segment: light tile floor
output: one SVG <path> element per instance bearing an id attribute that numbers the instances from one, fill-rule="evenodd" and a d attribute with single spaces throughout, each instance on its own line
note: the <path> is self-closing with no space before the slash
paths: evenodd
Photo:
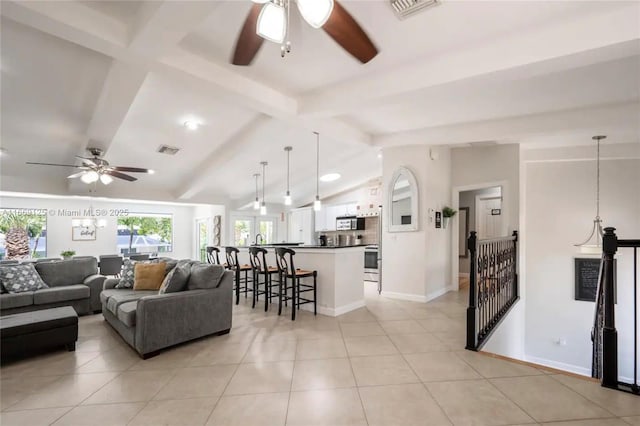
<path id="1" fill-rule="evenodd" d="M 173 348 L 143 362 L 98 315 L 80 318 L 79 340 L 75 354 L 63 350 L 1 366 L 0 425 L 235 425 L 239 426 L 316 425 L 502 425 L 535 424 L 610 426 L 640 425 L 640 398 L 600 387 L 595 383 L 463 350 L 466 293 L 451 292 L 425 305 L 379 297 L 372 284 L 366 289 L 367 307 L 336 318 L 314 316 L 303 311 L 294 323 L 285 315 L 278 317 L 273 309 L 266 313 L 243 302 L 234 308 L 233 329 L 229 335 L 203 339 Z"/>

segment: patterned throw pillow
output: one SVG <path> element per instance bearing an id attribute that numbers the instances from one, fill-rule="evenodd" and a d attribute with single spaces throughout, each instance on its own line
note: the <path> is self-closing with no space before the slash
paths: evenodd
<path id="1" fill-rule="evenodd" d="M 138 263 L 148 264 L 153 263 L 158 263 L 158 259 L 139 261 L 129 259 L 125 259 L 122 268 L 121 273 L 121 277 L 119 282 L 115 288 L 118 289 L 133 289 L 135 280 L 135 264 Z"/>
<path id="2" fill-rule="evenodd" d="M 29 263 L 25 264 L 13 265 L 0 267 L 0 281 L 3 287 L 10 293 L 18 293 L 38 290 L 48 288 L 37 272 L 33 264 Z"/>

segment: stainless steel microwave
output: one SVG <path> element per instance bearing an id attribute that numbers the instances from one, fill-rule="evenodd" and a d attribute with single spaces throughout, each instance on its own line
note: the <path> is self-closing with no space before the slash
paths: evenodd
<path id="1" fill-rule="evenodd" d="M 365 226 L 365 218 L 359 218 L 355 216 L 346 216 L 344 217 L 340 217 L 336 218 L 336 230 L 340 231 L 343 230 L 364 230 Z"/>

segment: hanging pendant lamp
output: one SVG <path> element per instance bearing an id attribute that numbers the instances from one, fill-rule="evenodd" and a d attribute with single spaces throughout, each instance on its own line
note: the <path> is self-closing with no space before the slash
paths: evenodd
<path id="1" fill-rule="evenodd" d="M 315 200 L 313 205 L 314 211 L 320 211 L 321 209 L 321 201 L 319 195 L 319 180 L 320 182 L 319 175 L 319 149 L 320 139 L 318 131 L 313 133 L 316 135 L 317 160 L 316 179 L 316 195 Z"/>
<path id="2" fill-rule="evenodd" d="M 260 209 L 260 204 L 258 192 L 258 178 L 261 176 L 259 175 L 261 174 L 257 173 L 253 175 L 255 182 L 255 199 L 253 205 L 254 210 L 256 210 Z"/>
<path id="3" fill-rule="evenodd" d="M 590 254 L 600 254 L 602 251 L 602 234 L 603 236 L 602 222 L 599 214 L 600 210 L 599 208 L 600 200 L 600 141 L 607 137 L 602 135 L 598 135 L 591 138 L 596 141 L 597 150 L 596 163 L 596 215 L 593 221 L 593 226 L 590 235 L 584 242 L 574 245 L 579 248 L 581 253 Z"/>
<path id="4" fill-rule="evenodd" d="M 265 200 L 265 181 L 266 167 L 268 164 L 268 162 L 264 161 L 260 163 L 262 166 L 262 201 L 260 207 L 260 215 L 265 215 L 267 214 L 267 210 Z"/>
<path id="5" fill-rule="evenodd" d="M 287 188 L 286 193 L 284 199 L 284 204 L 289 207 L 292 203 L 292 199 L 290 193 L 290 152 L 294 149 L 290 146 L 286 146 L 284 149 L 287 154 Z"/>

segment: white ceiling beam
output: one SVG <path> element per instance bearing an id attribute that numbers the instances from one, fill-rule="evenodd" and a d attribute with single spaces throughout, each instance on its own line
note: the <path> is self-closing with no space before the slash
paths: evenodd
<path id="1" fill-rule="evenodd" d="M 107 16 L 78 2 L 68 1 L 63 2 L 55 1 L 23 1 L 19 2 L 3 1 L 0 10 L 3 16 L 25 25 L 106 55 L 123 60 L 126 56 L 133 61 L 132 55 L 127 55 L 126 46 L 128 42 L 128 29 L 123 23 Z"/>
<path id="2" fill-rule="evenodd" d="M 137 15 L 137 19 L 132 30 L 132 38 L 128 48 L 148 58 L 156 58 L 174 48 L 183 38 L 203 21 L 219 6 L 219 2 L 209 1 L 199 1 L 186 3 L 177 1 L 154 1 L 150 2 L 143 2 Z"/>
<path id="3" fill-rule="evenodd" d="M 640 38 L 640 22 L 637 12 L 637 4 L 630 2 L 621 6 L 619 2 L 606 13 L 577 16 L 560 22 L 504 37 L 490 44 L 474 47 L 465 51 L 448 54 L 398 66 L 396 70 L 390 70 L 368 77 L 358 77 L 307 94 L 299 99 L 299 109 L 301 116 L 324 117 L 340 115 L 361 109 L 400 100 L 404 96 L 415 96 L 415 92 L 426 88 L 520 67 L 526 72 L 524 66 L 604 47 L 630 42 L 637 43 Z M 598 28 L 608 28 L 600 32 Z"/>
<path id="4" fill-rule="evenodd" d="M 193 166 L 194 172 L 184 180 L 175 193 L 175 196 L 179 199 L 191 199 L 206 188 L 213 174 L 226 163 L 236 157 L 242 156 L 246 149 L 249 149 L 255 135 L 261 131 L 261 127 L 269 122 L 272 119 L 264 115 L 260 115 L 241 128 L 224 142 L 220 147 L 212 152 L 199 164 Z"/>
<path id="5" fill-rule="evenodd" d="M 623 137 L 629 137 L 637 141 L 640 136 L 638 121 L 640 114 L 640 102 L 625 103 L 564 111 L 558 111 L 501 119 L 434 127 L 374 137 L 374 145 L 382 147 L 413 145 L 453 145 L 487 141 L 510 142 L 520 143 L 533 139 L 543 139 L 551 136 L 570 135 L 580 131 L 586 135 L 616 133 Z"/>

